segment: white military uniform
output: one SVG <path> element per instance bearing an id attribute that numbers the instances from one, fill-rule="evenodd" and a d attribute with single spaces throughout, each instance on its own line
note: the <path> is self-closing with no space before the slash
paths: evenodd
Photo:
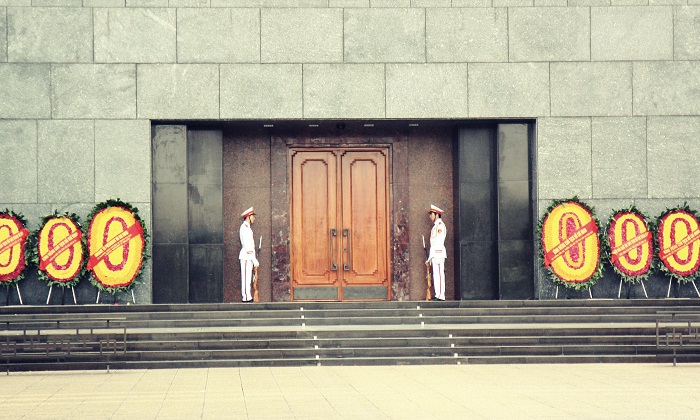
<path id="1" fill-rule="evenodd" d="M 241 293 L 243 302 L 248 302 L 254 300 L 251 291 L 253 278 L 252 273 L 254 267 L 258 267 L 259 263 L 256 257 L 255 248 L 255 243 L 252 228 L 246 219 L 240 227 L 240 240 L 242 248 L 239 254 L 239 258 L 241 266 Z M 254 213 L 252 207 L 241 214 L 244 219 Z"/>
<path id="2" fill-rule="evenodd" d="M 445 300 L 445 277 L 444 273 L 446 254 L 445 242 L 446 236 L 446 226 L 441 217 L 437 217 L 431 230 L 430 241 L 430 249 L 428 261 L 432 263 L 433 282 L 436 299 Z M 441 214 L 443 212 L 439 208 L 432 206 L 431 211 Z"/>

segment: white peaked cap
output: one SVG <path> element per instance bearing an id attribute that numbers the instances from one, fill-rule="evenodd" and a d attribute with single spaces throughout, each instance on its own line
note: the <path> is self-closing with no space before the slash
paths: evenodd
<path id="1" fill-rule="evenodd" d="M 251 207 L 247 209 L 241 214 L 242 219 L 243 218 L 245 218 L 252 214 L 255 214 L 253 207 Z"/>
<path id="2" fill-rule="evenodd" d="M 432 204 L 431 204 L 430 208 L 430 212 L 434 212 L 441 215 L 443 212 L 443 210 Z"/>

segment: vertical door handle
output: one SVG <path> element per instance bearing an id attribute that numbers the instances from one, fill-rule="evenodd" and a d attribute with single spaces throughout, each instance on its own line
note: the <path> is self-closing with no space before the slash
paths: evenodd
<path id="1" fill-rule="evenodd" d="M 346 253 L 347 257 L 346 262 L 345 262 L 343 267 L 344 271 L 349 271 L 351 267 L 350 268 L 351 258 L 351 238 L 349 233 L 349 229 L 343 229 L 343 237 L 347 237 L 347 246 L 344 250 Z"/>
<path id="2" fill-rule="evenodd" d="M 334 239 L 337 235 L 337 230 L 335 229 L 330 229 L 329 248 L 330 249 L 329 256 L 330 267 L 331 271 L 337 271 L 337 264 L 334 260 L 334 249 L 333 247 Z"/>

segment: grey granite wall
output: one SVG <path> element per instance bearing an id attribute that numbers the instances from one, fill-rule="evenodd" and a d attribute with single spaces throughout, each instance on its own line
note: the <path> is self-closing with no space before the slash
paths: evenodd
<path id="1" fill-rule="evenodd" d="M 540 216 L 551 200 L 575 195 L 602 210 L 633 203 L 651 214 L 684 201 L 700 206 L 700 161 L 696 145 L 700 129 L 700 0 L 0 0 L 0 205 L 25 213 L 35 225 L 49 210 L 72 210 L 84 218 L 95 203 L 116 196 L 137 205 L 150 225 L 150 120 L 385 119 L 433 119 L 536 118 L 536 183 Z M 149 281 L 138 289 L 141 302 L 150 300 Z M 550 296 L 541 286 L 539 297 Z"/>

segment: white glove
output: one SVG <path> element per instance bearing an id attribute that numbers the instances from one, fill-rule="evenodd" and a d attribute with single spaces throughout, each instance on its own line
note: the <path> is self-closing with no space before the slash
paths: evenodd
<path id="1" fill-rule="evenodd" d="M 259 267 L 259 261 L 257 259 L 253 259 L 253 266 L 255 267 Z"/>

